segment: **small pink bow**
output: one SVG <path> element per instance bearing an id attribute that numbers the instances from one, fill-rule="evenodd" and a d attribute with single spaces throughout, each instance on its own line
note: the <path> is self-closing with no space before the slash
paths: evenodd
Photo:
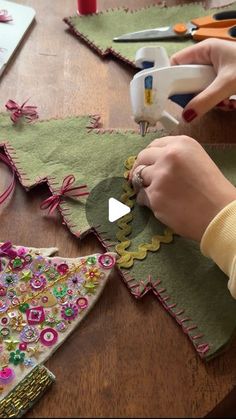
<path id="1" fill-rule="evenodd" d="M 15 258 L 17 254 L 17 253 L 12 247 L 12 243 L 9 241 L 4 243 L 0 246 L 0 257 L 6 257 L 6 256 L 10 258 Z"/>
<path id="2" fill-rule="evenodd" d="M 64 179 L 61 187 L 58 193 L 53 195 L 45 200 L 44 200 L 40 206 L 41 209 L 49 209 L 49 214 L 53 213 L 53 212 L 59 205 L 62 198 L 66 196 L 71 198 L 75 197 L 79 197 L 89 195 L 89 192 L 82 192 L 79 190 L 87 188 L 87 185 L 83 185 L 79 186 L 71 187 L 72 185 L 75 181 L 75 177 L 73 175 L 69 175 L 64 178 Z"/>
<path id="3" fill-rule="evenodd" d="M 27 99 L 21 106 L 16 103 L 16 102 L 12 100 L 8 100 L 8 101 L 5 106 L 6 106 L 7 110 L 11 112 L 11 117 L 10 117 L 13 123 L 16 123 L 20 118 L 24 116 L 28 121 L 28 122 L 32 122 L 34 120 L 38 118 L 38 114 L 36 110 L 38 106 L 34 106 L 26 105 L 29 99 Z"/>
<path id="4" fill-rule="evenodd" d="M 12 173 L 11 180 L 8 187 L 6 188 L 4 192 L 0 194 L 0 204 L 4 203 L 5 201 L 15 188 L 16 183 L 15 178 L 15 173 L 10 162 L 7 157 L 3 154 L 0 153 L 0 160 L 2 161 L 8 166 Z"/>
<path id="5" fill-rule="evenodd" d="M 11 16 L 9 14 L 8 16 L 8 11 L 6 10 L 0 10 L 0 22 L 5 23 L 13 20 Z"/>

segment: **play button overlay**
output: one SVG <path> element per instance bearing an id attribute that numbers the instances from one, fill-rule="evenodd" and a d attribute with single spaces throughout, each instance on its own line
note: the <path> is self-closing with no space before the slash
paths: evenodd
<path id="1" fill-rule="evenodd" d="M 108 203 L 108 218 L 111 223 L 115 222 L 116 221 L 124 216 L 129 213 L 130 213 L 131 209 L 131 208 L 114 198 L 109 198 Z"/>
<path id="2" fill-rule="evenodd" d="M 136 204 L 135 198 L 131 198 L 134 204 L 131 210 L 130 205 L 126 205 L 127 199 L 126 190 L 124 189 L 125 179 L 122 177 L 111 177 L 103 180 L 92 189 L 86 201 L 86 206 L 85 208 L 88 225 L 98 233 L 100 233 L 102 238 L 106 239 L 107 238 L 113 242 L 117 242 L 117 234 L 120 230 L 120 225 L 126 222 L 125 215 L 132 214 L 132 218 L 129 222 L 130 231 L 128 236 L 129 240 L 132 240 L 142 232 L 147 224 L 151 214 L 149 209 L 145 207 L 142 207 Z"/>

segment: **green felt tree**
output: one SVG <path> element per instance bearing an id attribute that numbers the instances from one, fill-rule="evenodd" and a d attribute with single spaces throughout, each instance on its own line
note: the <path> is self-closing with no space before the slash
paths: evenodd
<path id="1" fill-rule="evenodd" d="M 117 43 L 113 42 L 113 38 L 126 33 L 143 30 L 150 28 L 163 27 L 173 25 L 179 22 L 188 22 L 192 19 L 211 14 L 224 10 L 235 10 L 235 3 L 223 9 L 217 9 L 205 10 L 204 3 L 194 3 L 186 5 L 167 7 L 153 6 L 140 9 L 133 11 L 124 8 L 116 9 L 112 9 L 92 15 L 82 16 L 75 15 L 64 19 L 74 34 L 85 41 L 88 45 L 96 50 L 100 55 L 105 56 L 110 53 L 133 66 L 136 51 L 143 46 L 160 45 L 164 47 L 170 55 L 194 43 L 193 39 L 187 39 L 183 41 L 172 42 L 174 40 L 143 43 L 139 42 L 129 43 Z"/>
<path id="2" fill-rule="evenodd" d="M 126 191 L 130 192 L 124 177 L 126 160 L 131 156 L 135 156 L 152 140 L 163 134 L 159 132 L 150 133 L 143 140 L 136 132 L 106 131 L 98 129 L 98 118 L 88 116 L 36 122 L 29 124 L 22 122 L 13 125 L 8 114 L 1 114 L 0 119 L 0 143 L 16 171 L 21 184 L 27 189 L 31 188 L 39 182 L 47 182 L 52 194 L 57 194 L 61 187 L 64 178 L 74 174 L 76 186 L 86 184 L 92 196 L 75 199 L 60 196 L 58 208 L 72 233 L 81 238 L 89 231 L 93 230 L 107 249 L 115 250 L 120 241 L 116 238 L 122 231 L 120 224 L 109 223 L 108 218 L 103 206 L 97 204 L 96 186 L 105 181 L 107 187 L 102 189 L 102 198 L 106 205 L 110 196 L 120 199 L 124 199 Z M 124 224 L 134 231 L 135 219 L 146 220 L 141 231 L 134 235 L 127 230 L 125 238 L 127 247 L 124 262 L 119 264 L 120 274 L 134 296 L 139 298 L 151 289 L 165 308 L 177 321 L 191 340 L 199 355 L 208 360 L 224 349 L 234 334 L 236 323 L 236 301 L 231 297 L 227 288 L 227 278 L 214 263 L 201 255 L 199 248 L 195 243 L 176 236 L 172 237 L 147 209 L 135 206 L 135 196 L 130 197 L 133 207 L 131 220 Z M 236 147 L 233 145 L 221 147 L 211 146 L 206 149 L 229 180 L 236 184 L 236 173 L 235 169 Z M 143 248 L 143 244 L 153 243 L 153 236 L 163 236 L 160 245 L 132 260 L 129 255 L 130 251 L 136 252 Z M 114 184 L 113 178 L 123 180 Z M 88 222 L 91 217 L 85 216 L 92 213 L 92 221 Z"/>

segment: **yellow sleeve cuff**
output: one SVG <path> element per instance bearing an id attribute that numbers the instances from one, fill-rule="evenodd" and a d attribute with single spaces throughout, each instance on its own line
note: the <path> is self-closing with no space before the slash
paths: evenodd
<path id="1" fill-rule="evenodd" d="M 200 244 L 200 248 L 203 255 L 211 258 L 220 268 L 225 274 L 229 276 L 228 287 L 232 296 L 236 299 L 236 200 L 235 200 L 222 209 L 210 223 L 204 233 Z"/>

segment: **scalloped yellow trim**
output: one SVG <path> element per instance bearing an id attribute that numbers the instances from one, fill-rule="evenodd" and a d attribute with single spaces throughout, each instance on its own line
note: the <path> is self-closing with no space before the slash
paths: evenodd
<path id="1" fill-rule="evenodd" d="M 116 235 L 117 238 L 120 243 L 116 245 L 116 251 L 120 257 L 117 261 L 119 267 L 124 268 L 129 268 L 133 266 L 135 260 L 143 260 L 147 255 L 148 251 L 156 252 L 160 247 L 161 243 L 170 243 L 173 239 L 173 232 L 168 227 L 164 229 L 164 235 L 154 235 L 151 240 L 151 243 L 144 243 L 139 245 L 137 250 L 133 251 L 128 251 L 129 246 L 131 245 L 132 241 L 128 239 L 129 234 L 132 232 L 132 228 L 130 224 L 133 219 L 133 215 L 131 211 L 130 213 L 123 217 L 117 223 L 119 230 Z M 134 206 L 135 197 L 135 193 L 131 185 L 128 181 L 128 176 L 129 172 L 133 166 L 136 158 L 135 156 L 130 156 L 125 162 L 125 166 L 126 170 L 124 174 L 125 181 L 123 187 L 124 192 L 121 197 L 121 201 L 132 209 Z"/>

